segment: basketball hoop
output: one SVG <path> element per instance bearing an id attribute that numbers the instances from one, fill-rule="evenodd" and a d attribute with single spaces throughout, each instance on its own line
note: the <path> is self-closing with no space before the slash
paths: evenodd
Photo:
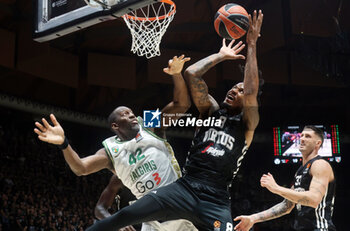
<path id="1" fill-rule="evenodd" d="M 176 7 L 175 3 L 170 0 L 159 0 L 159 1 L 139 9 L 133 11 L 123 16 L 125 22 L 130 30 L 132 37 L 132 44 L 131 51 L 139 56 L 145 56 L 149 59 L 156 56 L 160 56 L 160 49 L 159 47 L 163 36 L 170 23 L 173 19 L 176 12 Z"/>

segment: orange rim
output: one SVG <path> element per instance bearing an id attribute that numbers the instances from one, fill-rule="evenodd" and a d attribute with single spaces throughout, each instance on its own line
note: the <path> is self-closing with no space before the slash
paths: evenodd
<path id="1" fill-rule="evenodd" d="M 158 17 L 152 17 L 148 18 L 144 17 L 137 17 L 127 14 L 123 15 L 123 17 L 127 17 L 128 19 L 141 21 L 145 21 L 145 20 L 149 21 L 162 20 L 174 14 L 175 14 L 176 10 L 176 6 L 174 2 L 170 0 L 160 0 L 159 2 L 167 3 L 168 4 L 172 6 L 173 6 L 173 10 L 166 14 Z"/>

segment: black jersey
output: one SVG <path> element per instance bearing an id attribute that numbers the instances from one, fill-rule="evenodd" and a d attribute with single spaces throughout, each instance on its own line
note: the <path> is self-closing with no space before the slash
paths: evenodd
<path id="1" fill-rule="evenodd" d="M 198 179 L 209 184 L 225 188 L 229 185 L 238 171 L 247 148 L 245 137 L 245 126 L 242 119 L 242 115 L 233 116 L 229 116 L 226 109 L 219 109 L 212 114 L 213 118 L 222 120 L 221 126 L 201 127 L 197 132 L 193 140 L 185 166 L 185 174 Z"/>
<path id="2" fill-rule="evenodd" d="M 331 219 L 333 213 L 335 194 L 335 180 L 329 183 L 327 190 L 325 195 L 316 209 L 311 207 L 305 206 L 298 204 L 296 206 L 296 213 L 295 220 L 293 226 L 294 230 L 308 230 L 317 231 L 315 230 L 324 231 L 331 231 L 336 230 L 334 225 Z M 295 175 L 294 182 L 294 189 L 297 191 L 308 191 L 312 178 L 310 174 L 310 170 L 312 165 L 314 161 L 321 159 L 320 155 L 312 159 L 298 169 Z"/>

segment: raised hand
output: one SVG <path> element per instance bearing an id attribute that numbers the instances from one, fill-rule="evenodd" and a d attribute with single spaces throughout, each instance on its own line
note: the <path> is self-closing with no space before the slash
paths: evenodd
<path id="1" fill-rule="evenodd" d="M 273 174 L 267 173 L 269 174 L 265 174 L 261 177 L 260 182 L 261 186 L 267 188 L 270 192 L 275 193 L 277 193 L 279 186 L 275 181 L 272 175 Z"/>
<path id="2" fill-rule="evenodd" d="M 34 131 L 38 136 L 38 138 L 42 141 L 53 144 L 58 145 L 62 144 L 64 141 L 65 137 L 63 128 L 60 125 L 53 114 L 50 114 L 50 118 L 54 126 L 50 125 L 45 118 L 42 118 L 42 124 L 38 122 L 34 122 L 37 128 L 34 129 Z"/>
<path id="3" fill-rule="evenodd" d="M 185 58 L 185 55 L 181 55 L 180 57 L 174 56 L 172 60 L 171 58 L 168 63 L 168 67 L 164 68 L 163 71 L 168 74 L 171 75 L 180 74 L 183 68 L 185 62 L 189 61 L 191 59 L 188 57 Z"/>
<path id="4" fill-rule="evenodd" d="M 253 18 L 249 13 L 249 25 L 250 25 L 247 33 L 246 40 L 247 44 L 255 44 L 258 38 L 259 36 L 260 38 L 260 32 L 263 19 L 263 14 L 261 10 L 259 10 L 259 13 L 257 17 L 257 15 L 256 9 L 253 13 Z"/>
<path id="5" fill-rule="evenodd" d="M 241 215 L 243 216 L 239 216 L 234 219 L 234 221 L 240 221 L 234 228 L 234 230 L 239 231 L 249 231 L 250 229 L 254 224 L 254 222 L 251 216 L 245 216 Z"/>
<path id="6" fill-rule="evenodd" d="M 235 60 L 238 59 L 245 59 L 245 56 L 238 54 L 244 49 L 245 45 L 242 41 L 241 41 L 234 46 L 233 45 L 235 41 L 236 40 L 232 40 L 227 47 L 226 42 L 226 41 L 227 40 L 223 39 L 222 44 L 222 46 L 219 52 L 223 57 L 225 59 Z"/>

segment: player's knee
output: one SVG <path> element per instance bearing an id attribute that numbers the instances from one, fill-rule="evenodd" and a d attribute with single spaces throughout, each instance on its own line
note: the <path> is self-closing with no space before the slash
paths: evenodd
<path id="1" fill-rule="evenodd" d="M 133 214 L 129 209 L 127 206 L 126 208 L 119 210 L 117 214 L 118 214 L 118 219 L 120 220 L 124 220 L 133 216 Z"/>

